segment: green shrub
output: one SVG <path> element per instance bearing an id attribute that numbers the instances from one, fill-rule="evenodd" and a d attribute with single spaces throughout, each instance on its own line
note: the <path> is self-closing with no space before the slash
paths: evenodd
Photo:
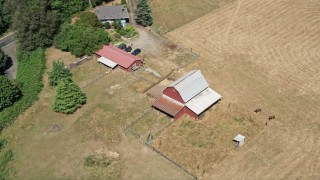
<path id="1" fill-rule="evenodd" d="M 112 164 L 112 161 L 107 158 L 108 157 L 99 156 L 89 155 L 89 156 L 85 158 L 84 165 L 90 167 L 107 167 Z"/>
<path id="2" fill-rule="evenodd" d="M 108 22 L 107 21 L 104 25 L 106 29 L 110 29 L 111 27 L 110 23 Z"/>
<path id="3" fill-rule="evenodd" d="M 6 55 L 5 55 L 3 50 L 0 48 L 0 75 L 2 73 L 6 64 L 8 59 Z"/>
<path id="4" fill-rule="evenodd" d="M 130 38 L 138 34 L 134 27 L 135 26 L 130 25 L 126 25 L 122 30 L 124 31 L 124 35 L 122 35 L 128 38 Z"/>
<path id="5" fill-rule="evenodd" d="M 122 29 L 123 28 L 120 20 L 115 20 L 114 23 L 114 27 L 116 31 L 118 31 Z"/>
<path id="6" fill-rule="evenodd" d="M 17 51 L 17 59 L 19 65 L 17 71 L 17 81 L 23 84 L 21 91 L 23 95 L 20 99 L 11 106 L 3 110 L 0 114 L 0 129 L 2 129 L 12 122 L 17 116 L 23 112 L 33 104 L 38 99 L 38 95 L 41 90 L 43 86 L 42 77 L 44 72 L 45 66 L 45 49 L 39 48 L 33 51 L 27 52 L 29 51 L 23 51 L 18 48 Z"/>

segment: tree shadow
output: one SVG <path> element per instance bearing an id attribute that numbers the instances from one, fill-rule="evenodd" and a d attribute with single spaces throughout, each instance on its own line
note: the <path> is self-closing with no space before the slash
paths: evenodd
<path id="1" fill-rule="evenodd" d="M 7 70 L 11 67 L 13 66 L 13 61 L 11 57 L 9 56 L 7 56 L 7 60 L 5 66 L 2 68 L 0 68 L 0 75 L 4 75 L 6 70 Z"/>

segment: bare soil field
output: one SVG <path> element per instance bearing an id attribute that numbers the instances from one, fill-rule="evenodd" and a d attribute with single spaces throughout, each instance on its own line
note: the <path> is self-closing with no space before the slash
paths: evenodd
<path id="1" fill-rule="evenodd" d="M 227 3 L 234 0 L 203 0 L 196 2 L 193 0 L 150 0 L 149 2 L 152 9 L 152 14 L 154 18 L 154 24 L 153 26 L 158 33 L 163 34 L 174 29 L 190 22 L 214 10 Z"/>
<path id="2" fill-rule="evenodd" d="M 166 154 L 194 172 L 203 179 L 291 179 L 295 178 L 316 179 L 320 177 L 320 90 L 320 1 L 308 0 L 296 0 L 292 1 L 282 0 L 250 0 L 244 1 L 238 0 L 214 11 L 209 14 L 166 34 L 167 38 L 188 49 L 200 54 L 200 58 L 187 66 L 185 70 L 200 68 L 210 86 L 222 95 L 223 99 L 202 117 L 199 122 L 192 122 L 185 117 L 167 129 L 157 137 L 154 144 Z M 235 151 L 232 138 L 239 133 L 245 135 L 247 140 L 244 146 Z M 266 127 L 265 123 L 270 115 L 275 115 L 276 119 L 269 122 Z M 252 111 L 256 108 L 261 108 L 262 112 L 256 114 Z"/>

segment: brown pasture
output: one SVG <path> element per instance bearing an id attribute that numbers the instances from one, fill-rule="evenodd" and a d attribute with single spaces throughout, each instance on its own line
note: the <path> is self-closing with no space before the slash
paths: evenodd
<path id="1" fill-rule="evenodd" d="M 320 1 L 308 0 L 296 0 L 292 1 L 284 0 L 240 0 L 228 4 L 194 21 L 166 34 L 167 38 L 197 53 L 201 57 L 185 68 L 188 70 L 197 68 L 201 70 L 212 88 L 219 92 L 223 97 L 222 101 L 205 114 L 198 123 L 189 122 L 187 117 L 182 119 L 169 128 L 156 138 L 155 145 L 182 164 L 205 179 L 287 179 L 300 178 L 315 179 L 320 177 L 320 81 Z M 231 139 L 239 133 L 247 136 L 247 141 L 241 149 L 235 150 Z M 277 117 L 265 126 L 265 123 L 272 114 Z M 253 113 L 256 108 L 263 109 L 260 113 Z M 237 117 L 244 117 L 241 123 L 237 121 Z"/>

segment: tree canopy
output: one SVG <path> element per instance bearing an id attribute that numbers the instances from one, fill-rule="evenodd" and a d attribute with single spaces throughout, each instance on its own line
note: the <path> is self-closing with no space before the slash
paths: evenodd
<path id="1" fill-rule="evenodd" d="M 10 106 L 17 100 L 21 97 L 21 91 L 9 80 L 4 76 L 0 75 L 0 111 L 6 107 L 8 107 Z"/>
<path id="2" fill-rule="evenodd" d="M 135 13 L 136 19 L 135 19 L 137 23 L 143 26 L 151 26 L 153 23 L 153 19 L 151 15 L 151 10 L 148 4 L 148 1 L 146 0 L 138 0 L 137 9 L 136 8 Z"/>
<path id="3" fill-rule="evenodd" d="M 84 12 L 78 13 L 80 14 L 76 16 L 79 18 L 76 22 L 76 25 L 80 27 L 97 27 L 97 28 L 102 26 L 102 25 L 95 14 L 91 12 L 86 11 Z"/>
<path id="4" fill-rule="evenodd" d="M 69 19 L 72 15 L 83 10 L 87 7 L 88 7 L 88 2 L 84 0 L 51 0 L 51 6 L 52 10 L 56 12 L 60 21 L 62 21 L 62 22 Z"/>
<path id="5" fill-rule="evenodd" d="M 71 73 L 65 66 L 63 62 L 58 60 L 59 61 L 53 61 L 53 63 L 52 70 L 48 73 L 49 83 L 50 86 L 57 86 L 60 81 L 63 80 L 67 80 L 71 81 L 72 74 Z"/>
<path id="6" fill-rule="evenodd" d="M 26 1 L 19 1 L 20 5 L 18 5 L 13 18 L 13 28 L 17 31 L 16 36 L 18 38 L 20 45 L 21 50 L 28 50 L 28 51 L 36 49 L 38 47 L 45 47 L 51 45 L 53 38 L 57 31 L 59 26 L 58 20 L 56 12 L 52 11 L 50 5 L 50 0 L 30 0 Z"/>
<path id="7" fill-rule="evenodd" d="M 107 44 L 110 42 L 110 38 L 108 33 L 102 29 L 89 27 L 84 28 L 79 26 L 66 24 L 62 29 L 60 33 L 56 36 L 54 43 L 56 47 L 65 51 L 69 51 L 73 54 L 78 57 L 85 55 L 89 55 L 93 54 L 96 50 L 100 49 L 102 45 Z"/>
<path id="8" fill-rule="evenodd" d="M 9 25 L 10 25 L 11 15 L 8 8 L 6 7 L 5 0 L 0 0 L 0 34 L 4 32 L 8 29 Z"/>
<path id="9" fill-rule="evenodd" d="M 55 96 L 52 105 L 52 107 L 55 112 L 59 112 L 67 114 L 70 114 L 74 112 L 80 107 L 84 104 L 86 103 L 86 99 L 85 95 L 77 85 L 72 81 L 68 81 L 64 79 L 59 83 L 55 90 Z"/>

